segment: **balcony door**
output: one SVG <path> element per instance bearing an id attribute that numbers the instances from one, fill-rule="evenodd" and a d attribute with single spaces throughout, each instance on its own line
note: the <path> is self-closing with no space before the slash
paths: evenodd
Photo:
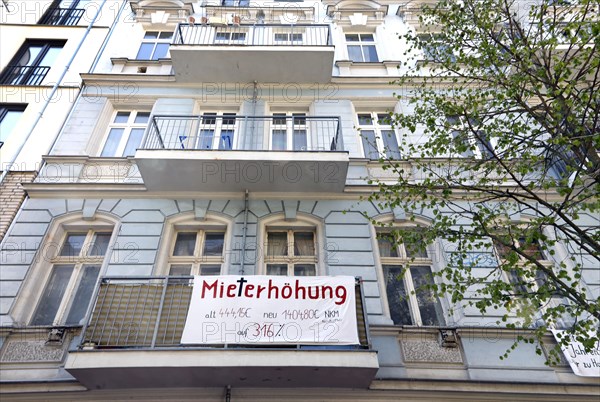
<path id="1" fill-rule="evenodd" d="M 305 151 L 310 149 L 310 142 L 306 117 L 306 113 L 274 113 L 272 117 L 271 126 L 271 150 Z"/>
<path id="2" fill-rule="evenodd" d="M 199 125 L 198 135 L 196 139 L 195 148 L 203 150 L 233 150 L 235 147 L 236 117 L 236 113 L 225 113 L 221 114 L 213 113 L 204 113 L 201 117 Z"/>

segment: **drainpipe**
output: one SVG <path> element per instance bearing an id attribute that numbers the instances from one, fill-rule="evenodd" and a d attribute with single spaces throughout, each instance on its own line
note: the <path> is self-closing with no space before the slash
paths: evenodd
<path id="1" fill-rule="evenodd" d="M 11 161 L 10 161 L 0 177 L 0 183 L 2 182 L 19 156 L 32 133 L 36 127 L 44 113 L 46 109 L 53 99 L 59 87 L 67 73 L 70 67 L 90 32 L 107 0 L 103 0 L 94 17 L 90 22 L 83 36 L 68 62 L 65 66 L 58 80 L 52 88 L 50 95 L 46 100 L 42 108 L 38 113 L 35 119 L 31 125 L 25 137 Z"/>
<path id="2" fill-rule="evenodd" d="M 241 263 L 240 274 L 243 275 L 245 270 L 245 263 L 246 255 L 245 257 L 246 249 L 247 228 L 248 224 L 248 214 L 249 210 L 248 206 L 249 202 L 249 192 L 246 188 L 245 192 L 244 205 L 244 220 L 243 227 L 242 248 Z"/>

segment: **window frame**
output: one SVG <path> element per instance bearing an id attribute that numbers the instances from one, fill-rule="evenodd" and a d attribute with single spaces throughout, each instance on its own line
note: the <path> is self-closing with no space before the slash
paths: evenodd
<path id="1" fill-rule="evenodd" d="M 179 139 L 182 149 L 213 150 L 236 150 L 239 130 L 240 118 L 237 111 L 225 110 L 216 111 L 212 110 L 208 110 L 201 113 L 198 120 L 197 136 L 180 136 Z M 209 147 L 204 146 L 206 137 L 202 134 L 210 132 L 212 133 Z M 223 145 L 227 136 L 223 136 L 224 132 L 231 134 L 229 147 Z"/>
<path id="2" fill-rule="evenodd" d="M 418 230 L 418 227 L 395 227 L 388 228 L 378 228 L 372 227 L 373 233 L 373 244 L 376 261 L 381 278 L 380 282 L 381 286 L 382 302 L 384 303 L 387 316 L 393 321 L 391 310 L 390 299 L 387 289 L 388 284 L 387 280 L 388 274 L 387 269 L 395 268 L 399 268 L 404 271 L 403 277 L 401 278 L 406 296 L 406 304 L 410 314 L 410 324 L 405 324 L 393 322 L 393 325 L 424 326 L 419 305 L 419 301 L 417 297 L 415 284 L 410 267 L 417 269 L 427 267 L 432 275 L 430 280 L 437 282 L 433 274 L 436 270 L 435 262 L 433 257 L 435 249 L 433 244 L 427 246 L 422 250 L 426 252 L 427 257 L 414 256 L 414 258 L 409 256 L 406 250 L 406 246 L 401 242 L 396 242 L 395 249 L 397 256 L 385 257 L 381 255 L 379 240 L 379 235 L 389 235 L 394 236 L 394 229 L 413 230 Z M 433 306 L 436 312 L 436 318 L 438 322 L 432 326 L 438 327 L 442 327 L 446 325 L 446 315 L 443 298 L 432 295 L 435 299 Z"/>
<path id="3" fill-rule="evenodd" d="M 2 130 L 2 124 L 4 120 L 9 112 L 21 112 L 18 119 L 20 120 L 26 109 L 29 104 L 13 103 L 0 103 L 0 130 Z M 4 131 L 0 131 L 0 148 L 2 147 L 14 129 L 19 123 L 18 120 L 10 131 L 6 131 L 6 127 Z"/>
<path id="4" fill-rule="evenodd" d="M 65 228 L 61 235 L 60 240 L 53 256 L 49 262 L 50 267 L 47 271 L 44 283 L 36 297 L 35 307 L 32 311 L 28 321 L 30 325 L 39 326 L 80 326 L 86 321 L 91 304 L 98 285 L 104 271 L 105 265 L 110 258 L 115 232 L 113 228 L 91 227 L 84 228 L 80 227 Z M 54 274 L 58 267 L 72 265 L 72 269 L 51 323 L 37 322 L 37 315 L 42 304 L 48 301 L 44 298 Z M 90 298 L 83 315 L 78 323 L 68 323 L 69 316 L 74 307 L 74 302 L 80 290 L 85 271 L 88 266 L 98 266 L 98 272 L 90 292 Z M 61 255 L 69 235 L 85 234 L 82 246 L 77 255 Z M 97 234 L 109 234 L 104 255 L 93 255 L 88 252 L 94 250 L 94 242 Z"/>
<path id="5" fill-rule="evenodd" d="M 272 112 L 269 122 L 269 150 L 286 151 L 305 151 L 311 149 L 311 135 L 309 130 L 308 117 L 308 112 L 287 111 L 289 112 Z M 283 149 L 275 148 L 274 133 L 275 130 L 281 131 L 285 131 L 285 146 Z M 297 149 L 295 145 L 296 131 L 304 131 L 304 146 Z M 278 124 L 277 120 L 285 119 L 285 124 Z"/>
<path id="6" fill-rule="evenodd" d="M 264 257 L 265 263 L 265 273 L 269 276 L 269 265 L 287 265 L 287 276 L 295 276 L 295 269 L 296 265 L 314 265 L 314 275 L 307 276 L 316 276 L 318 264 L 317 247 L 317 239 L 316 228 L 306 227 L 295 227 L 291 226 L 290 228 L 266 228 L 265 247 Z M 295 233 L 312 233 L 313 237 L 313 255 L 295 255 Z M 286 241 L 287 255 L 269 255 L 269 233 L 286 233 Z"/>
<path id="7" fill-rule="evenodd" d="M 185 228 L 175 229 L 169 245 L 169 250 L 167 266 L 167 275 L 172 276 L 180 276 L 171 274 L 171 269 L 173 265 L 190 265 L 190 274 L 186 276 L 202 275 L 202 265 L 220 265 L 218 276 L 224 274 L 225 256 L 227 248 L 227 234 L 225 229 L 217 227 L 212 228 L 208 227 L 202 227 L 200 228 Z M 184 234 L 196 233 L 193 255 L 189 256 L 185 255 L 175 256 L 175 252 L 178 234 Z M 204 248 L 206 240 L 206 234 L 216 233 L 223 234 L 223 243 L 221 255 L 217 256 L 209 255 L 204 255 Z"/>
<path id="8" fill-rule="evenodd" d="M 52 49 L 64 49 L 67 40 L 26 39 L 10 62 L 5 68 L 0 75 L 0 85 L 23 86 L 40 86 L 50 71 L 53 65 L 58 59 L 58 53 L 49 65 L 42 65 L 44 59 Z M 41 46 L 42 48 L 30 64 L 28 61 L 26 65 L 18 64 L 25 55 L 34 46 Z M 26 73 L 13 74 L 12 69 L 25 68 Z M 48 70 L 41 74 L 34 71 L 39 68 L 45 68 Z"/>
<path id="9" fill-rule="evenodd" d="M 170 45 L 173 39 L 174 35 L 174 31 L 162 31 L 148 30 L 144 32 L 144 36 L 141 41 L 140 45 L 136 54 L 135 60 L 152 61 L 156 61 L 162 59 L 166 59 L 170 58 Z M 152 44 L 152 49 L 150 53 L 150 58 L 140 58 L 140 53 L 142 52 L 142 48 L 148 44 Z M 163 57 L 157 57 L 157 49 L 159 44 L 169 44 L 165 53 Z M 156 33 L 156 38 L 146 38 L 151 33 Z M 161 34 L 170 34 L 169 38 L 161 38 Z"/>
<path id="10" fill-rule="evenodd" d="M 458 155 L 465 158 L 474 158 L 482 160 L 490 160 L 494 158 L 493 153 L 497 152 L 497 147 L 485 132 L 485 130 L 477 130 L 477 136 L 473 133 L 468 122 L 466 121 L 464 116 L 446 116 L 446 120 L 450 126 L 450 133 L 453 142 L 459 141 L 468 147 L 467 149 Z M 488 146 L 491 150 L 487 148 Z"/>
<path id="11" fill-rule="evenodd" d="M 400 160 L 402 157 L 399 144 L 400 144 L 397 130 L 391 124 L 382 124 L 381 115 L 385 115 L 387 119 L 391 119 L 390 112 L 385 111 L 357 111 L 355 114 L 358 131 L 361 138 L 361 145 L 363 150 L 363 154 L 366 159 L 375 161 L 381 159 Z M 362 134 L 365 132 L 372 132 L 375 140 L 375 144 L 370 144 L 368 139 Z M 385 138 L 394 138 L 397 149 L 391 149 L 386 142 Z M 361 124 L 361 115 L 368 115 L 372 124 Z M 377 156 L 375 159 L 373 151 L 377 151 Z M 375 146 L 371 149 L 367 148 L 372 145 Z"/>
<path id="12" fill-rule="evenodd" d="M 381 63 L 380 59 L 379 54 L 377 50 L 377 40 L 376 36 L 374 32 L 349 32 L 344 34 L 344 39 L 349 60 L 355 63 Z M 361 54 L 361 60 L 356 60 L 352 58 L 350 50 L 350 46 L 356 46 L 360 48 Z M 371 60 L 369 55 L 369 60 L 365 60 L 365 53 L 364 49 L 367 47 L 373 47 L 375 51 L 376 60 Z M 363 35 L 372 37 L 373 41 L 367 41 L 363 40 Z M 358 40 L 356 41 L 347 39 L 349 36 L 353 36 L 358 35 Z"/>
<path id="13" fill-rule="evenodd" d="M 108 124 L 102 144 L 100 148 L 99 157 L 127 157 L 135 155 L 135 151 L 130 155 L 125 154 L 133 131 L 141 129 L 143 130 L 139 143 L 134 149 L 138 149 L 143 143 L 147 128 L 151 120 L 151 111 L 141 110 L 119 109 L 121 110 L 114 110 L 111 116 L 111 122 Z M 114 152 L 110 155 L 105 153 L 113 129 L 116 130 L 122 129 L 123 131 Z M 127 122 L 116 122 L 119 114 L 128 113 Z M 142 123 L 135 123 L 135 121 L 140 114 L 148 115 L 147 120 Z"/>

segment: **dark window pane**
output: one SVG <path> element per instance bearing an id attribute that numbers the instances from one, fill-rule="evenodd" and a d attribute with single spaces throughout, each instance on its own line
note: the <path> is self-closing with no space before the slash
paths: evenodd
<path id="1" fill-rule="evenodd" d="M 221 270 L 221 266 L 219 265 L 201 265 L 200 268 L 200 275 L 207 276 L 221 275 L 220 274 Z"/>
<path id="2" fill-rule="evenodd" d="M 196 240 L 197 234 L 195 233 L 178 233 L 173 254 L 175 256 L 193 256 L 194 254 Z"/>
<path id="3" fill-rule="evenodd" d="M 406 253 L 409 258 L 427 258 L 428 256 L 425 243 L 422 239 L 421 241 L 422 235 L 417 232 L 412 235 L 417 235 L 419 240 L 414 241 L 412 244 L 406 244 L 405 242 L 405 247 Z"/>
<path id="4" fill-rule="evenodd" d="M 234 131 L 235 130 L 221 130 L 221 134 L 219 144 L 219 149 L 222 150 L 232 150 L 233 145 Z"/>
<path id="5" fill-rule="evenodd" d="M 361 40 L 364 42 L 373 42 L 374 40 L 374 38 L 372 34 L 360 34 Z"/>
<path id="6" fill-rule="evenodd" d="M 393 130 L 382 130 L 381 132 L 387 158 L 396 160 L 400 159 L 400 152 L 395 133 Z"/>
<path id="7" fill-rule="evenodd" d="M 57 265 L 53 267 L 51 275 L 31 322 L 32 325 L 49 325 L 53 324 L 57 312 L 59 308 L 74 267 L 73 265 Z"/>
<path id="8" fill-rule="evenodd" d="M 86 233 L 69 233 L 66 238 L 60 253 L 61 256 L 70 256 L 72 257 L 79 256 L 81 250 L 86 237 Z"/>
<path id="9" fill-rule="evenodd" d="M 159 39 L 165 40 L 170 39 L 172 38 L 173 34 L 172 32 L 161 32 L 159 35 Z"/>
<path id="10" fill-rule="evenodd" d="M 101 156 L 117 156 L 116 153 L 120 143 L 122 137 L 124 132 L 124 128 L 114 128 L 110 130 L 109 135 L 102 151 Z"/>
<path id="11" fill-rule="evenodd" d="M 294 130 L 293 133 L 293 148 L 296 152 L 297 151 L 307 150 L 307 135 L 306 130 Z"/>
<path id="12" fill-rule="evenodd" d="M 202 119 L 202 123 L 205 124 L 212 125 L 216 124 L 216 118 L 217 114 L 215 113 L 204 113 Z"/>
<path id="13" fill-rule="evenodd" d="M 378 57 L 376 49 L 377 48 L 373 45 L 369 45 L 367 46 L 363 46 L 364 57 L 364 61 L 369 62 L 378 62 Z"/>
<path id="14" fill-rule="evenodd" d="M 422 325 L 429 326 L 436 326 L 443 325 L 444 321 L 442 308 L 438 298 L 433 294 L 432 290 L 426 288 L 426 285 L 433 284 L 433 278 L 431 268 L 427 266 L 411 266 L 410 270 L 416 294 L 419 310 L 421 317 Z"/>
<path id="15" fill-rule="evenodd" d="M 399 266 L 383 266 L 387 295 L 391 318 L 395 325 L 412 325 L 413 323 L 408 303 L 408 296 L 404 285 L 403 272 L 403 268 Z"/>
<path id="16" fill-rule="evenodd" d="M 233 113 L 225 113 L 223 114 L 222 123 L 224 125 L 234 125 L 236 120 L 236 115 Z"/>
<path id="17" fill-rule="evenodd" d="M 111 236 L 111 233 L 96 233 L 92 244 L 88 252 L 88 256 L 105 256 Z"/>
<path id="18" fill-rule="evenodd" d="M 203 255 L 208 256 L 221 256 L 223 252 L 224 240 L 224 233 L 207 233 L 205 237 L 205 241 Z"/>
<path id="19" fill-rule="evenodd" d="M 140 147 L 144 133 L 145 129 L 140 128 L 136 129 L 132 129 L 131 131 L 122 156 L 133 156 L 138 148 Z"/>
<path id="20" fill-rule="evenodd" d="M 294 265 L 294 276 L 315 276 L 316 272 L 314 264 L 298 264 Z"/>
<path id="21" fill-rule="evenodd" d="M 82 321 L 84 318 L 92 298 L 94 289 L 100 270 L 100 265 L 89 265 L 83 267 L 83 272 L 74 298 L 65 324 L 72 325 L 83 324 Z"/>
<path id="22" fill-rule="evenodd" d="M 287 232 L 268 232 L 268 239 L 267 256 L 285 256 L 288 254 L 287 245 Z"/>
<path id="23" fill-rule="evenodd" d="M 149 31 L 145 33 L 144 39 L 156 39 L 158 38 L 159 32 L 155 31 Z"/>
<path id="24" fill-rule="evenodd" d="M 391 234 L 381 233 L 377 235 L 379 252 L 381 257 L 398 257 L 397 247 Z"/>
<path id="25" fill-rule="evenodd" d="M 315 256 L 314 237 L 314 232 L 294 232 L 294 255 L 301 256 Z"/>
<path id="26" fill-rule="evenodd" d="M 268 264 L 267 267 L 267 275 L 271 275 L 286 276 L 287 274 L 287 265 L 285 264 Z"/>
<path id="27" fill-rule="evenodd" d="M 357 34 L 346 34 L 345 37 L 346 37 L 346 41 L 359 41 L 359 35 Z"/>
<path id="28" fill-rule="evenodd" d="M 169 276 L 190 276 L 191 274 L 192 265 L 190 264 L 172 264 L 170 267 L 169 272 Z"/>
<path id="29" fill-rule="evenodd" d="M 286 123 L 287 117 L 285 113 L 274 113 L 273 116 L 273 124 L 278 125 L 285 125 Z"/>
<path id="30" fill-rule="evenodd" d="M 136 56 L 136 59 L 141 60 L 150 60 L 151 58 L 154 47 L 154 43 L 142 43 Z"/>
<path id="31" fill-rule="evenodd" d="M 161 58 L 165 58 L 167 55 L 169 48 L 169 44 L 167 43 L 157 43 L 156 48 L 152 57 L 152 60 L 157 60 Z"/>
<path id="32" fill-rule="evenodd" d="M 114 123 L 127 123 L 130 115 L 130 112 L 117 112 L 116 117 L 115 115 Z"/>
<path id="33" fill-rule="evenodd" d="M 361 125 L 373 125 L 373 120 L 370 114 L 358 114 L 358 124 Z"/>
<path id="34" fill-rule="evenodd" d="M 376 140 L 375 136 L 375 132 L 371 130 L 361 130 L 360 133 L 366 158 L 373 160 L 379 160 L 379 154 L 377 148 Z"/>
<path id="35" fill-rule="evenodd" d="M 137 114 L 134 121 L 135 124 L 147 124 L 149 120 L 150 113 L 148 112 L 139 112 L 141 113 L 137 113 Z"/>

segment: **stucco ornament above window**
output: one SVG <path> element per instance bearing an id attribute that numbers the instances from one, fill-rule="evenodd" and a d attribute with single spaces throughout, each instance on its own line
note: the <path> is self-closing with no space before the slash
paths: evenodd
<path id="1" fill-rule="evenodd" d="M 135 13 L 136 17 L 136 21 L 145 24 L 159 25 L 164 24 L 174 24 L 186 21 L 188 16 L 193 13 L 193 5 L 197 0 L 131 0 L 131 8 Z"/>
<path id="2" fill-rule="evenodd" d="M 369 0 L 344 0 L 332 5 L 327 6 L 327 14 L 332 17 L 335 22 L 339 25 L 346 26 L 376 26 L 382 24 L 385 17 L 388 11 L 388 6 Z"/>

